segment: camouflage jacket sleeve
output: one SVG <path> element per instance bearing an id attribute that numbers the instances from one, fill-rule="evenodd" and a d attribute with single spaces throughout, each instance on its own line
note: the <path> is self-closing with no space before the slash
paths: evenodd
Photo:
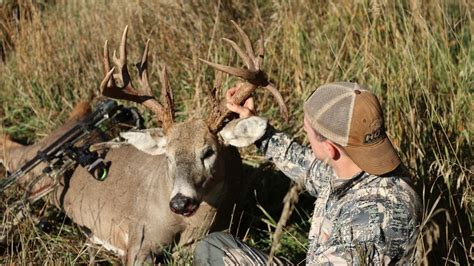
<path id="1" fill-rule="evenodd" d="M 256 144 L 260 151 L 263 152 L 266 158 L 274 163 L 278 169 L 291 179 L 296 182 L 304 185 L 305 189 L 312 195 L 316 197 L 323 186 L 327 178 L 326 177 L 331 175 L 328 171 L 333 171 L 330 167 L 322 162 L 314 158 L 314 156 L 310 148 L 302 145 L 297 142 L 283 133 L 277 133 L 270 125 L 264 137 L 258 142 Z"/>

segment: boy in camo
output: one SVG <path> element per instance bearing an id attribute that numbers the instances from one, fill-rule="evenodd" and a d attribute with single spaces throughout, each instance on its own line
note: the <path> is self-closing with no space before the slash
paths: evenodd
<path id="1" fill-rule="evenodd" d="M 316 198 L 309 237 L 309 245 L 306 262 L 307 265 L 322 264 L 336 265 L 343 264 L 377 264 L 410 263 L 416 239 L 420 207 L 419 198 L 411 186 L 411 181 L 404 172 L 398 156 L 384 131 L 382 110 L 376 97 L 366 89 L 354 83 L 333 83 L 322 86 L 311 95 L 304 105 L 304 127 L 311 145 L 311 149 L 300 145 L 284 134 L 275 132 L 270 126 L 263 138 L 256 143 L 258 148 L 282 171 L 291 179 L 304 185 L 306 190 Z M 267 257 L 263 252 L 252 249 L 230 235 L 222 233 L 213 233 L 198 243 L 195 253 L 195 264 L 258 264 L 265 264 Z M 244 118 L 252 115 L 253 103 L 250 99 L 243 107 L 230 103 L 227 107 Z M 236 87 L 228 91 L 228 96 L 235 92 Z M 281 260 L 276 260 L 276 264 L 281 264 Z"/>

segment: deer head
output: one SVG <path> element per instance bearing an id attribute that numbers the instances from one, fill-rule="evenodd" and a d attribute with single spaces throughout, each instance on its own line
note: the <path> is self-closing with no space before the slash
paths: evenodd
<path id="1" fill-rule="evenodd" d="M 231 113 L 225 106 L 225 102 L 219 102 L 215 94 L 211 94 L 212 111 L 207 119 L 193 119 L 179 123 L 174 122 L 173 98 L 165 66 L 160 73 L 160 79 L 162 87 L 161 103 L 152 95 L 150 86 L 148 81 L 147 64 L 149 42 L 148 40 L 141 60 L 137 65 L 139 81 L 141 86 L 140 90 L 134 88 L 127 67 L 127 53 L 126 46 L 127 26 L 123 33 L 119 51 L 119 57 L 113 56 L 116 67 L 110 68 L 107 41 L 104 48 L 104 62 L 105 76 L 100 86 L 103 95 L 113 98 L 127 100 L 142 104 L 156 114 L 156 119 L 163 124 L 161 128 L 125 132 L 121 134 L 127 141 L 138 149 L 151 155 L 165 155 L 167 162 L 167 174 L 172 186 L 172 190 L 169 204 L 172 211 L 185 216 L 190 216 L 196 211 L 201 201 L 206 200 L 209 196 L 218 194 L 224 185 L 226 162 L 230 146 L 247 146 L 262 137 L 265 132 L 267 124 L 265 118 L 253 117 L 246 119 L 231 120 Z M 275 95 L 286 119 L 286 109 L 281 96 L 278 92 L 268 81 L 265 74 L 261 69 L 263 54 L 263 38 L 259 40 L 258 56 L 254 55 L 251 43 L 247 35 L 236 23 L 232 22 L 242 37 L 246 48 L 246 52 L 240 49 L 236 43 L 227 39 L 223 39 L 232 46 L 247 65 L 247 69 L 242 69 L 215 64 L 204 60 L 202 61 L 221 71 L 243 78 L 245 81 L 232 100 L 236 103 L 242 103 L 249 98 L 258 86 L 263 86 Z M 213 91 L 220 87 L 217 81 Z M 114 80 L 118 79 L 121 86 Z"/>

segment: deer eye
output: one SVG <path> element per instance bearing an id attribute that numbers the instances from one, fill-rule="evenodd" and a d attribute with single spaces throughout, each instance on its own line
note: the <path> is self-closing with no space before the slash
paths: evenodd
<path id="1" fill-rule="evenodd" d="M 201 154 L 201 159 L 204 160 L 208 158 L 209 158 L 215 154 L 215 151 L 209 146 L 204 149 L 203 150 Z"/>

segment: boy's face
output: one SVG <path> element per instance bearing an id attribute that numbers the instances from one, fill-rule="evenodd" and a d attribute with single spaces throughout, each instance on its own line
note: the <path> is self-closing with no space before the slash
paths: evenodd
<path id="1" fill-rule="evenodd" d="M 322 141 L 316 134 L 313 128 L 311 126 L 305 115 L 304 120 L 304 129 L 307 134 L 310 145 L 314 155 L 316 159 L 324 161 L 329 158 L 329 154 L 327 153 L 327 149 L 325 141 Z"/>

